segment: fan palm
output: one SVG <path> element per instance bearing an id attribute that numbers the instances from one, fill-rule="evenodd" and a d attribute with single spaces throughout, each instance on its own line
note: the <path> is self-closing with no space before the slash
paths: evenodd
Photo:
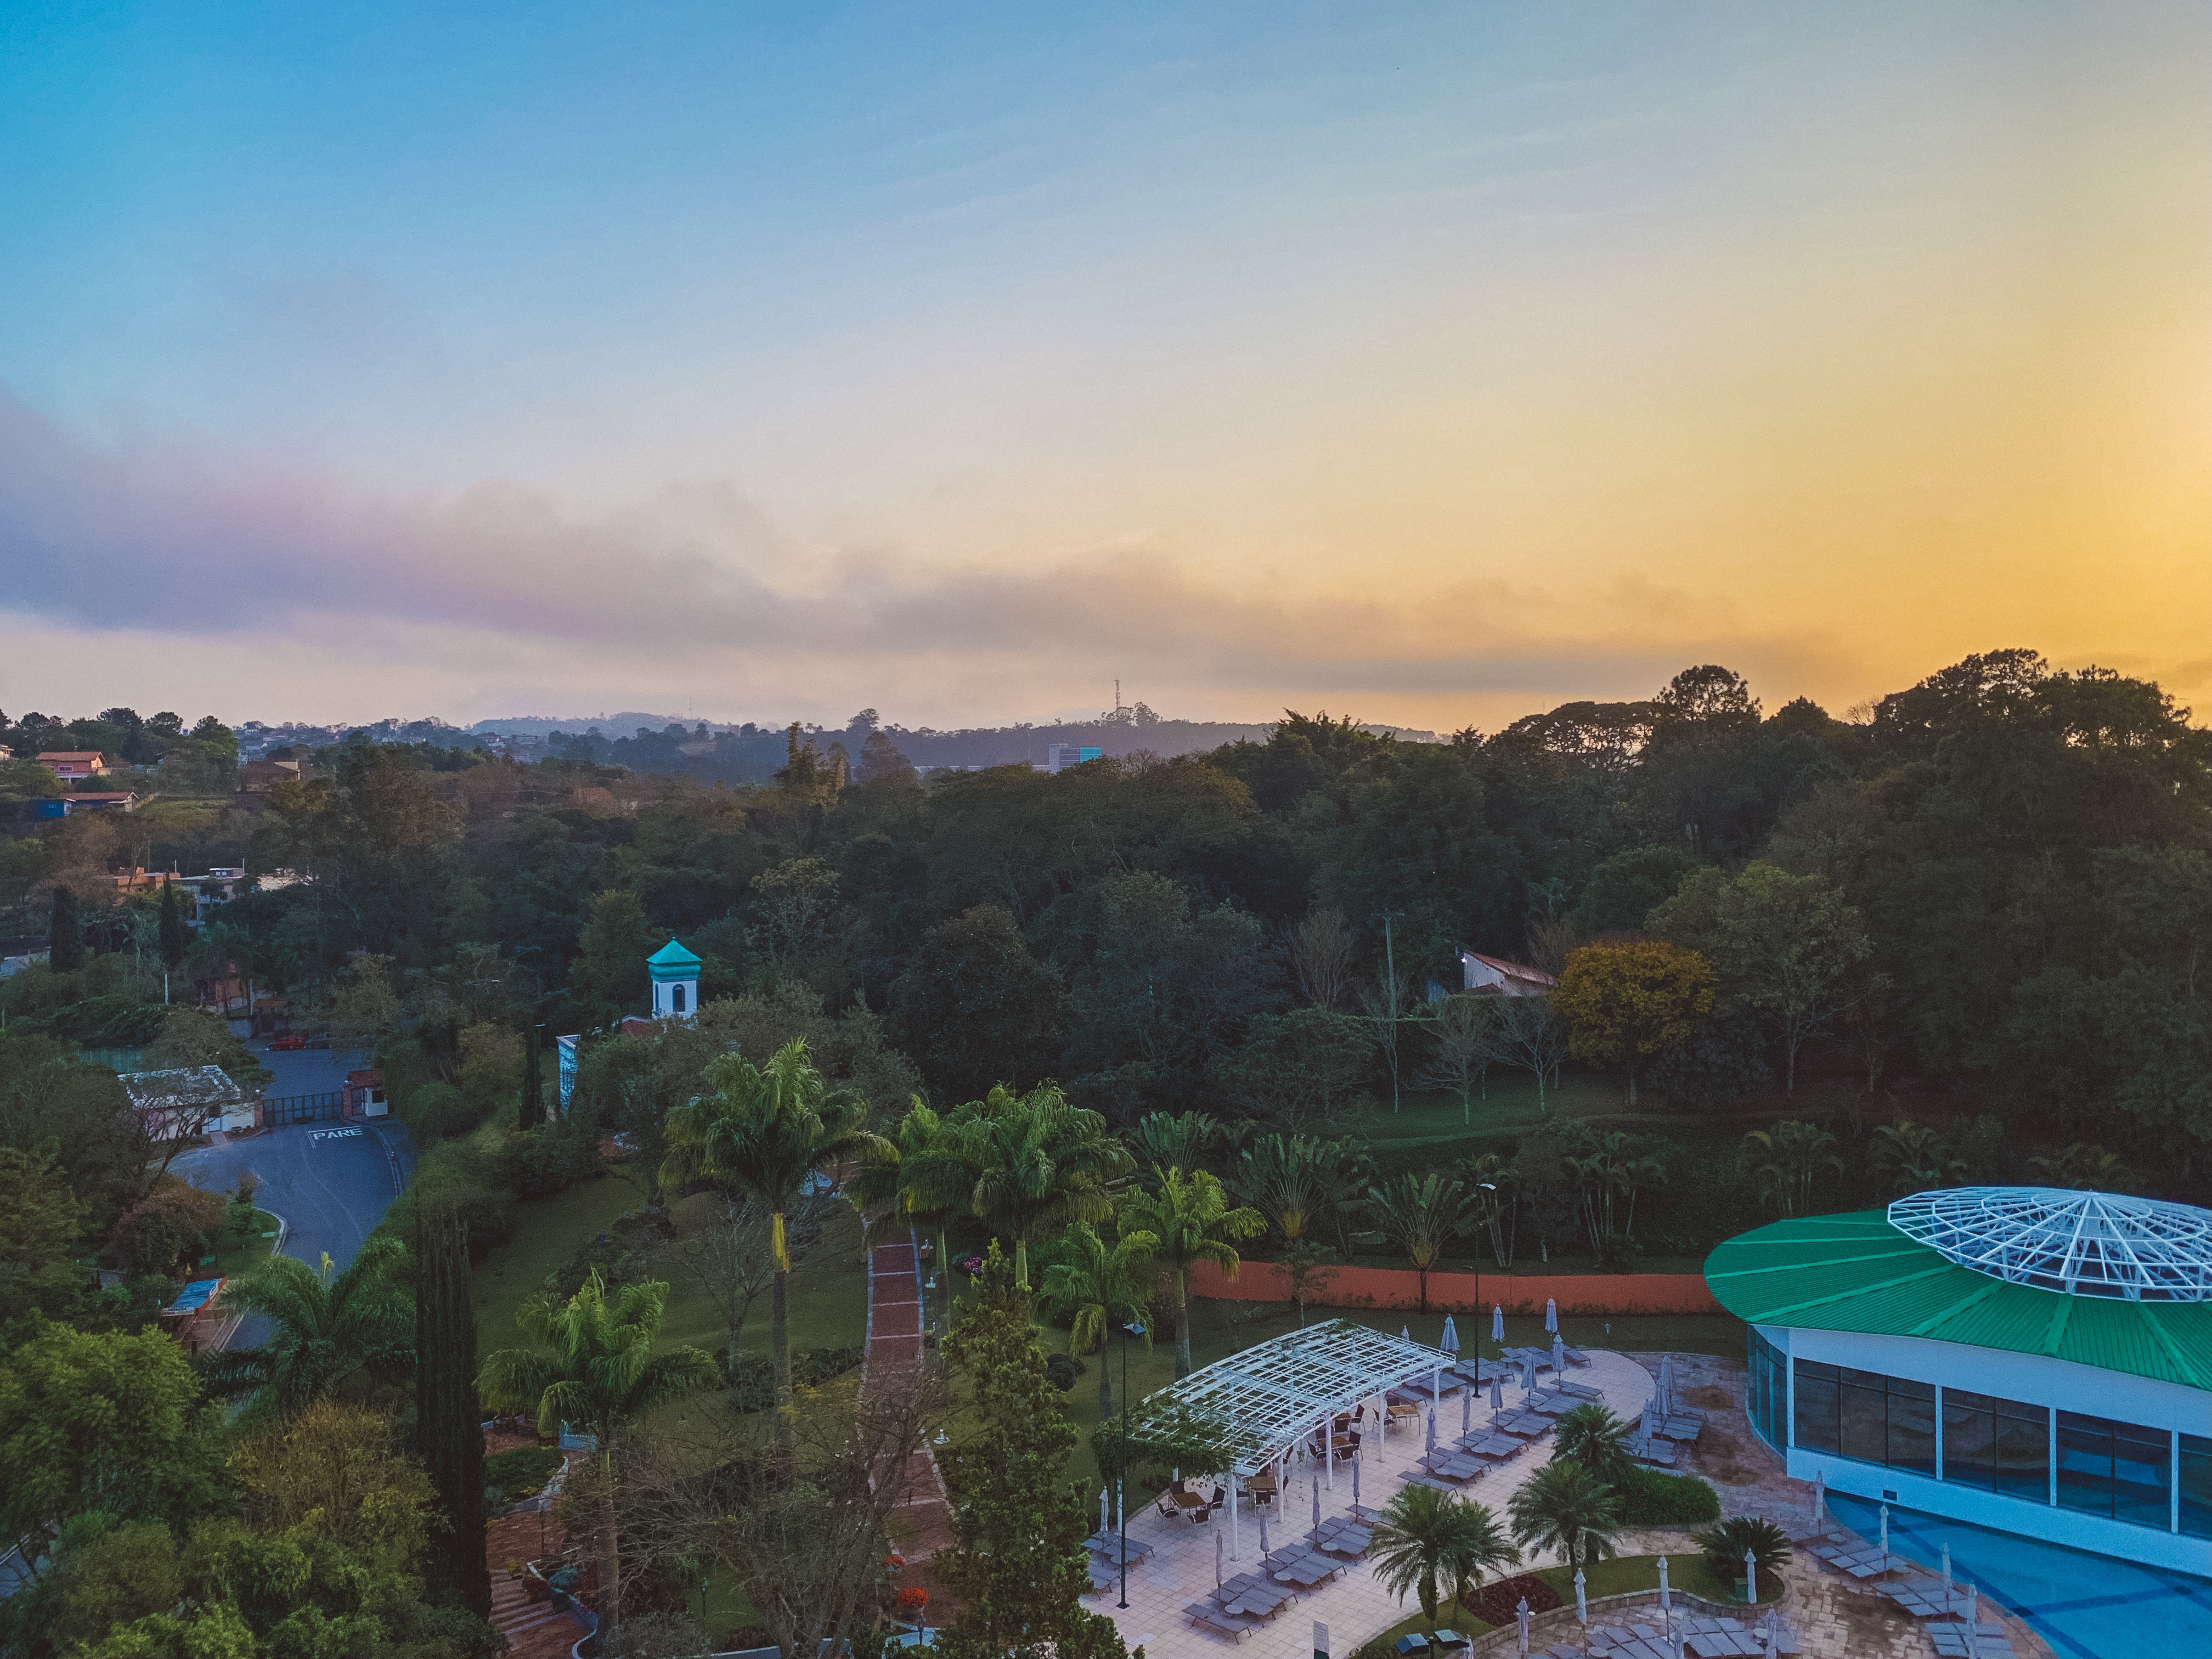
<path id="1" fill-rule="evenodd" d="M 595 1267 L 580 1289 L 564 1302 L 550 1293 L 530 1300 L 517 1314 L 517 1323 L 539 1346 L 498 1351 L 486 1358 L 477 1381 L 485 1400 L 495 1410 L 534 1410 L 540 1436 L 554 1436 L 566 1427 L 594 1436 L 601 1468 L 599 1558 L 606 1624 L 613 1628 L 619 1621 L 620 1557 L 612 1474 L 615 1438 L 636 1418 L 660 1403 L 716 1385 L 720 1375 L 713 1358 L 698 1348 L 681 1345 L 657 1356 L 652 1352 L 664 1318 L 667 1285 L 655 1281 L 623 1285 L 611 1299 Z"/>
<path id="2" fill-rule="evenodd" d="M 1111 1214 L 1110 1183 L 1130 1172 L 1132 1161 L 1100 1114 L 1071 1106 L 1056 1086 L 1047 1083 L 1021 1096 L 1002 1086 L 948 1115 L 947 1134 L 930 1150 L 914 1179 L 932 1202 L 949 1200 L 966 1179 L 968 1212 L 981 1219 L 1000 1242 L 1013 1247 L 1017 1285 L 1028 1290 L 1028 1248 L 1079 1221 L 1096 1224 Z"/>
<path id="3" fill-rule="evenodd" d="M 1446 1249 L 1468 1226 L 1471 1210 L 1462 1182 L 1431 1173 L 1422 1177 L 1407 1173 L 1370 1190 L 1366 1206 L 1376 1229 L 1405 1253 L 1417 1273 L 1420 1310 L 1426 1314 L 1426 1279 Z"/>
<path id="4" fill-rule="evenodd" d="M 1742 1578 L 1744 1558 L 1748 1552 L 1762 1575 L 1776 1572 L 1790 1559 L 1793 1552 L 1787 1535 L 1774 1522 L 1754 1516 L 1734 1516 L 1693 1532 L 1692 1537 L 1717 1573 L 1727 1578 Z"/>
<path id="5" fill-rule="evenodd" d="M 1571 1571 L 1615 1554 L 1614 1537 L 1623 1524 L 1618 1497 L 1599 1477 L 1571 1458 L 1556 1456 L 1513 1494 L 1510 1506 L 1515 1539 L 1525 1547 L 1556 1550 Z"/>
<path id="6" fill-rule="evenodd" d="M 1274 1133 L 1256 1139 L 1235 1164 L 1231 1178 L 1238 1197 L 1262 1211 L 1291 1245 L 1298 1243 L 1327 1207 L 1332 1188 L 1330 1176 L 1334 1161 L 1325 1144 L 1314 1138 Z"/>
<path id="7" fill-rule="evenodd" d="M 1432 1635 L 1436 1632 L 1441 1590 L 1449 1584 L 1455 1600 L 1465 1601 L 1480 1585 L 1484 1571 L 1519 1563 L 1519 1553 L 1508 1543 L 1491 1511 L 1484 1505 L 1422 1484 L 1407 1484 L 1395 1495 L 1373 1528 L 1371 1556 L 1378 1579 L 1401 1602 L 1410 1591 L 1417 1596 Z"/>
<path id="8" fill-rule="evenodd" d="M 1633 1427 L 1601 1404 L 1593 1402 L 1574 1407 L 1557 1418 L 1556 1456 L 1573 1460 L 1616 1492 L 1624 1489 L 1632 1476 L 1634 1463 L 1627 1447 Z"/>
<path id="9" fill-rule="evenodd" d="M 1782 1218 L 1811 1212 L 1813 1183 L 1824 1169 L 1842 1176 L 1845 1166 L 1836 1152 L 1836 1136 L 1804 1120 L 1785 1119 L 1767 1130 L 1754 1130 L 1746 1134 L 1746 1153 L 1756 1158 L 1753 1170 Z"/>
<path id="10" fill-rule="evenodd" d="M 1217 1120 L 1194 1110 L 1174 1115 L 1156 1110 L 1138 1120 L 1128 1134 L 1128 1141 L 1141 1166 L 1196 1168 L 1206 1151 L 1224 1139 L 1224 1126 Z"/>
<path id="11" fill-rule="evenodd" d="M 1149 1232 L 1125 1230 L 1110 1246 L 1088 1224 L 1072 1224 L 1063 1236 L 1072 1259 L 1046 1269 L 1041 1301 L 1048 1311 L 1073 1313 L 1068 1352 L 1079 1356 L 1103 1348 L 1112 1326 L 1139 1322 L 1146 1306 L 1146 1289 L 1152 1277 L 1152 1254 L 1158 1241 Z M 1099 1364 L 1098 1401 L 1102 1423 L 1111 1414 L 1110 1368 L 1103 1358 Z"/>
<path id="12" fill-rule="evenodd" d="M 769 1211 L 774 1273 L 771 1286 L 772 1359 L 779 1422 L 788 1437 L 791 1396 L 788 1310 L 789 1256 L 786 1239 L 787 1214 L 811 1176 L 841 1164 L 872 1164 L 895 1158 L 896 1147 L 865 1127 L 868 1105 L 852 1090 L 830 1088 L 800 1038 L 786 1044 L 761 1067 L 738 1055 L 721 1056 L 705 1068 L 708 1092 L 671 1111 L 665 1122 L 669 1148 L 659 1170 L 660 1185 L 672 1192 L 703 1177 Z"/>
<path id="13" fill-rule="evenodd" d="M 1237 1278 L 1242 1261 L 1233 1243 L 1263 1232 L 1267 1223 L 1258 1212 L 1247 1207 L 1233 1207 L 1220 1180 L 1207 1171 L 1185 1171 L 1173 1167 L 1157 1170 L 1158 1191 L 1132 1194 L 1123 1203 L 1119 1221 L 1124 1230 L 1139 1230 L 1155 1237 L 1154 1259 L 1158 1275 L 1170 1291 L 1175 1311 L 1177 1378 L 1188 1375 L 1192 1368 L 1188 1292 L 1189 1271 L 1199 1261 L 1212 1261 L 1229 1278 Z"/>
<path id="14" fill-rule="evenodd" d="M 321 1271 L 294 1257 L 276 1255 L 230 1281 L 221 1296 L 222 1308 L 264 1316 L 274 1327 L 270 1339 L 255 1347 L 212 1353 L 207 1361 L 210 1385 L 218 1392 L 258 1391 L 259 1399 L 289 1418 L 364 1368 L 380 1373 L 403 1370 L 413 1359 L 414 1301 L 398 1275 L 404 1251 L 397 1239 L 373 1237 L 344 1271 L 331 1274 L 326 1255 Z"/>

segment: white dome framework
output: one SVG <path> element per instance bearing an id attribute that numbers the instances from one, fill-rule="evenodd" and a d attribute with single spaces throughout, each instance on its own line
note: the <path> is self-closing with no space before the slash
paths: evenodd
<path id="1" fill-rule="evenodd" d="M 2003 1280 L 2067 1294 L 2147 1302 L 2212 1302 L 2212 1212 L 2190 1206 L 2118 1194 L 2063 1188 L 1968 1188 L 1923 1192 L 1894 1201 L 1887 1211 L 1889 1224 L 1955 1264 Z"/>

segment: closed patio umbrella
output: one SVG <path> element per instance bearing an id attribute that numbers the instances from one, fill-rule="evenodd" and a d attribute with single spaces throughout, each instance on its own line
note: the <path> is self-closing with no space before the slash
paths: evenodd
<path id="1" fill-rule="evenodd" d="M 1311 1541 L 1317 1543 L 1322 1520 L 1321 1480 L 1316 1477 L 1313 1485 L 1312 1501 L 1312 1525 Z"/>
<path id="2" fill-rule="evenodd" d="M 1825 1482 L 1824 1471 L 1816 1469 L 1814 1485 L 1814 1505 L 1813 1523 L 1815 1532 L 1824 1531 L 1826 1528 L 1825 1506 Z"/>
<path id="3" fill-rule="evenodd" d="M 1225 1542 L 1224 1536 L 1219 1531 L 1215 1531 L 1216 1548 L 1215 1571 L 1218 1589 L 1221 1585 L 1224 1578 L 1224 1555 Z"/>
<path id="4" fill-rule="evenodd" d="M 1491 1334 L 1492 1340 L 1503 1343 L 1504 1338 L 1502 1304 L 1494 1304 Z"/>
<path id="5" fill-rule="evenodd" d="M 1657 1566 L 1659 1583 L 1660 1602 L 1662 1613 L 1671 1613 L 1671 1594 L 1668 1575 L 1668 1559 L 1662 1553 L 1658 1559 Z"/>
<path id="6" fill-rule="evenodd" d="M 1747 1605 L 1755 1605 L 1757 1601 L 1756 1564 L 1755 1552 L 1747 1547 L 1744 1558 L 1747 1575 L 1746 1601 Z"/>
<path id="7" fill-rule="evenodd" d="M 1966 1624 L 1969 1632 L 1973 1632 L 1978 1627 L 1978 1593 L 1977 1586 L 1969 1581 L 1966 1586 L 1967 1602 L 1966 1610 Z"/>
<path id="8" fill-rule="evenodd" d="M 1530 1610 L 1525 1595 L 1519 1599 L 1516 1613 L 1518 1638 L 1518 1650 L 1522 1656 L 1528 1655 L 1530 1632 Z"/>
<path id="9" fill-rule="evenodd" d="M 1102 1534 L 1110 1530 L 1110 1521 L 1109 1502 L 1109 1496 L 1108 1488 L 1102 1485 L 1101 1494 L 1100 1531 Z"/>
<path id="10" fill-rule="evenodd" d="M 1410 1327 L 1408 1323 L 1407 1325 L 1401 1327 L 1401 1340 L 1411 1341 Z"/>
<path id="11" fill-rule="evenodd" d="M 1268 1538 L 1267 1511 L 1263 1508 L 1256 1511 L 1259 1522 L 1260 1537 L 1263 1562 L 1271 1553 Z"/>
<path id="12" fill-rule="evenodd" d="M 1425 1443 L 1425 1451 L 1431 1455 L 1435 1452 L 1436 1438 L 1436 1408 L 1433 1402 L 1427 1413 Z"/>
<path id="13" fill-rule="evenodd" d="M 1462 1390 L 1462 1432 L 1464 1437 L 1471 1432 L 1471 1419 L 1473 1389 L 1468 1388 Z"/>
<path id="14" fill-rule="evenodd" d="M 1360 1474 L 1361 1456 L 1356 1450 L 1352 1458 L 1352 1504 L 1355 1510 L 1360 1507 Z"/>
<path id="15" fill-rule="evenodd" d="M 1586 1595 L 1585 1575 L 1578 1566 L 1574 1579 L 1577 1611 L 1578 1622 L 1586 1627 L 1589 1622 Z"/>
<path id="16" fill-rule="evenodd" d="M 1669 1414 L 1672 1392 L 1671 1355 L 1663 1355 L 1657 1377 L 1656 1403 L 1662 1416 Z"/>
<path id="17" fill-rule="evenodd" d="M 1493 1412 L 1503 1411 L 1502 1384 L 1502 1371 L 1493 1371 L 1491 1380 L 1491 1389 L 1490 1404 Z"/>
<path id="18" fill-rule="evenodd" d="M 1445 1321 L 1439 1346 L 1444 1351 L 1456 1355 L 1461 1349 L 1453 1316 L 1448 1313 Z"/>
<path id="19" fill-rule="evenodd" d="M 1553 1344 L 1553 1363 L 1555 1376 L 1563 1376 L 1565 1364 L 1563 1337 L 1555 1333 Z"/>
<path id="20" fill-rule="evenodd" d="M 1545 1328 L 1547 1332 L 1557 1332 L 1559 1328 L 1556 1299 L 1547 1297 Z"/>
<path id="21" fill-rule="evenodd" d="M 1947 1613 L 1952 1607 L 1953 1587 L 1953 1571 L 1948 1540 L 1942 1547 L 1941 1568 L 1943 1595 L 1943 1606 Z"/>
<path id="22" fill-rule="evenodd" d="M 1883 1571 L 1888 1571 L 1890 1549 L 1889 1540 L 1889 1512 L 1887 1504 L 1884 1502 L 1880 1508 L 1880 1547 L 1883 1559 Z"/>

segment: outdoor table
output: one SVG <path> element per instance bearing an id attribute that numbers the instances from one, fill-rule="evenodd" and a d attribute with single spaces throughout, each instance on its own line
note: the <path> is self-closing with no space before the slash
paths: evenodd
<path id="1" fill-rule="evenodd" d="M 1262 1474 L 1251 1477 L 1246 1484 L 1245 1493 L 1255 1505 L 1271 1505 L 1279 1490 L 1277 1481 L 1271 1476 Z"/>

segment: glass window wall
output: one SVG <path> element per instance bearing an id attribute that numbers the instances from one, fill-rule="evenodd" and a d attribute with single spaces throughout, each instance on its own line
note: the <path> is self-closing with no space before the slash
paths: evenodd
<path id="1" fill-rule="evenodd" d="M 2049 1408 L 1947 1387 L 1943 1393 L 1943 1480 L 2000 1492 L 2033 1503 L 2049 1504 Z"/>
<path id="2" fill-rule="evenodd" d="M 1778 1450 L 1785 1449 L 1788 1391 L 1786 1355 L 1753 1328 L 1747 1332 L 1749 1367 L 1745 1408 L 1753 1429 L 1768 1445 Z"/>
<path id="3" fill-rule="evenodd" d="M 2180 1438 L 2180 1464 L 2179 1516 L 2181 1532 L 2197 1537 L 2212 1537 L 2212 1438 L 2183 1434 Z"/>
<path id="4" fill-rule="evenodd" d="M 1931 1475 L 1936 1474 L 1936 1389 L 1932 1384 L 1801 1359 L 1796 1365 L 1796 1443 L 1802 1448 L 1826 1451 L 1862 1462 Z"/>
<path id="5" fill-rule="evenodd" d="M 2166 1530 L 2171 1528 L 2172 1436 L 2166 1431 L 2062 1411 L 2057 1417 L 2058 1459 L 2057 1494 L 2060 1507 Z"/>

